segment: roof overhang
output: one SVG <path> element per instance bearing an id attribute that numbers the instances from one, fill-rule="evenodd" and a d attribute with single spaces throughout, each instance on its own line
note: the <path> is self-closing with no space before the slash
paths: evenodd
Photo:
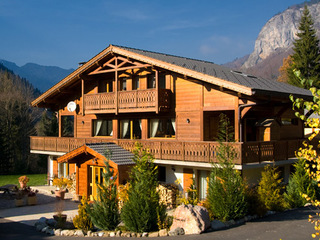
<path id="1" fill-rule="evenodd" d="M 103 162 L 105 161 L 109 161 L 110 168 L 111 167 L 117 169 L 118 167 L 118 165 L 111 160 L 107 159 L 106 157 L 99 153 L 95 151 L 89 147 L 85 145 L 82 146 L 69 152 L 58 158 L 57 157 L 57 162 L 60 163 L 65 163 L 63 162 L 71 163 L 75 163 L 79 160 L 75 161 L 73 161 L 74 159 L 82 154 L 88 155 L 89 154 L 101 161 Z"/>

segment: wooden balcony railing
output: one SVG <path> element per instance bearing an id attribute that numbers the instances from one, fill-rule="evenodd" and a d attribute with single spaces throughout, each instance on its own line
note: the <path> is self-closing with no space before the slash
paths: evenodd
<path id="1" fill-rule="evenodd" d="M 207 163 L 212 162 L 217 162 L 217 148 L 220 144 L 216 142 L 186 142 L 171 140 L 163 141 L 151 140 L 129 140 L 117 139 L 115 140 L 99 138 L 69 138 L 47 137 L 31 137 L 30 142 L 30 149 L 38 151 L 59 152 L 66 153 L 86 143 L 103 142 L 113 142 L 130 151 L 134 148 L 135 141 L 141 142 L 143 146 L 149 149 L 156 159 L 184 161 L 203 162 Z M 302 144 L 303 140 L 285 140 L 281 141 L 257 142 L 237 143 L 228 143 L 236 150 L 236 156 L 233 163 L 237 164 L 260 163 L 266 161 L 275 161 L 286 160 L 295 157 L 295 152 Z"/>
<path id="2" fill-rule="evenodd" d="M 108 113 L 117 111 L 120 112 L 130 112 L 135 111 L 139 112 L 144 111 L 156 111 L 157 106 L 161 110 L 165 110 L 170 108 L 171 90 L 165 89 L 159 89 L 158 104 L 156 99 L 156 89 L 147 89 L 145 90 L 121 91 L 117 93 L 114 92 L 108 93 L 88 94 L 84 95 L 84 108 L 85 112 L 89 113 L 93 113 L 97 111 L 102 112 Z M 118 94 L 118 96 L 115 95 Z M 118 99 L 118 101 L 115 100 Z"/>

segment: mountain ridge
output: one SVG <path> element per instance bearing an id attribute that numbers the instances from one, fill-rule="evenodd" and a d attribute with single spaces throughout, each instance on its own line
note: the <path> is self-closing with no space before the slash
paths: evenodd
<path id="1" fill-rule="evenodd" d="M 21 77 L 27 79 L 31 84 L 37 88 L 42 92 L 46 91 L 48 89 L 54 85 L 59 81 L 75 70 L 73 69 L 65 69 L 55 66 L 45 66 L 34 63 L 27 63 L 20 67 L 16 63 L 12 62 L 2 59 L 0 59 L 0 64 L 1 64 Z"/>

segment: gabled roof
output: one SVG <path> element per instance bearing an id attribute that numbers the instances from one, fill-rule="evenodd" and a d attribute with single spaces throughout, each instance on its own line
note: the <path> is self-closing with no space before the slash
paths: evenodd
<path id="1" fill-rule="evenodd" d="M 84 64 L 32 102 L 32 105 L 35 106 L 49 97 L 60 91 L 65 86 L 79 80 L 82 74 L 100 64 L 99 62 L 111 54 L 116 54 L 147 63 L 153 66 L 158 67 L 175 72 L 184 76 L 200 80 L 206 82 L 250 96 L 257 95 L 279 95 L 286 96 L 293 94 L 299 97 L 312 97 L 311 92 L 308 90 L 296 87 L 285 83 L 259 78 L 230 69 L 210 62 L 175 56 L 171 55 L 148 51 L 126 47 L 113 45 L 109 45 L 108 47 Z"/>
<path id="2" fill-rule="evenodd" d="M 84 145 L 65 154 L 57 159 L 58 162 L 67 162 L 72 159 L 82 154 L 90 154 L 93 156 L 102 160 L 111 160 L 110 166 L 113 167 L 123 165 L 131 165 L 135 164 L 132 159 L 133 159 L 133 154 L 114 143 L 108 143 L 110 142 L 106 143 L 87 143 Z M 106 158 L 105 154 L 108 153 L 107 157 Z"/>

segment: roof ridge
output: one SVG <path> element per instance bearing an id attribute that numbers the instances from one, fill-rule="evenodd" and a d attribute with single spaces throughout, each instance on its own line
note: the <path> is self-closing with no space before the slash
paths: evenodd
<path id="1" fill-rule="evenodd" d="M 204 60 L 193 58 L 186 57 L 170 54 L 163 53 L 154 51 L 147 50 L 136 48 L 124 46 L 111 44 L 112 46 L 116 47 L 129 49 L 141 51 L 146 52 L 158 54 L 162 54 L 160 55 L 175 57 L 183 59 L 187 59 L 189 60 L 201 62 L 213 64 L 224 67 L 225 66 L 220 65 L 210 61 Z"/>

